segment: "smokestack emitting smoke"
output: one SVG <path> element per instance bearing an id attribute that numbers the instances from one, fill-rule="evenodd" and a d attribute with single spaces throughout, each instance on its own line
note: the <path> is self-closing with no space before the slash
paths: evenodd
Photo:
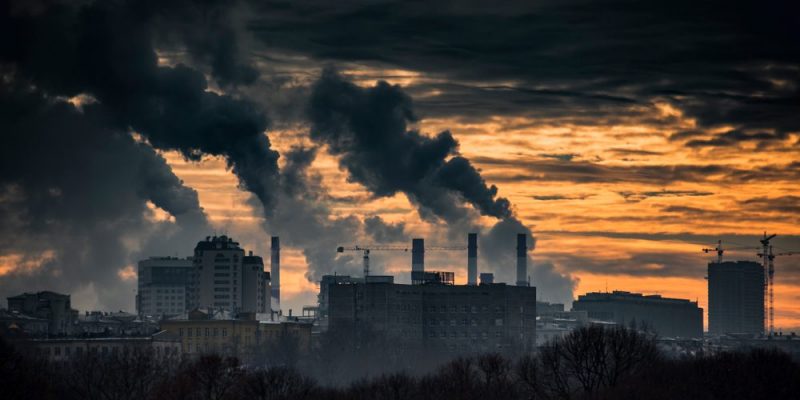
<path id="1" fill-rule="evenodd" d="M 424 272 L 424 239 L 420 238 L 413 238 L 412 241 L 412 279 L 415 272 L 419 272 L 420 277 L 422 272 Z"/>
<path id="2" fill-rule="evenodd" d="M 271 275 L 272 285 L 271 292 L 273 308 L 273 311 L 280 312 L 280 241 L 278 236 L 271 236 Z"/>
<path id="3" fill-rule="evenodd" d="M 527 235 L 523 233 L 519 233 L 517 236 L 517 279 L 516 286 L 528 286 L 527 275 Z"/>
<path id="4" fill-rule="evenodd" d="M 468 252 L 468 280 L 467 285 L 477 285 L 477 273 L 478 275 L 477 266 L 477 233 L 468 233 L 468 247 L 467 245 Z"/>

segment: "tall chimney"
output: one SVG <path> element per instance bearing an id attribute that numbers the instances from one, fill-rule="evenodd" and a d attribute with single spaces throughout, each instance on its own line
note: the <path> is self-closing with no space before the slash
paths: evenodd
<path id="1" fill-rule="evenodd" d="M 420 238 L 413 238 L 412 241 L 412 281 L 414 278 L 415 272 L 420 275 L 419 279 L 422 279 L 421 275 L 424 270 L 424 239 Z"/>
<path id="2" fill-rule="evenodd" d="M 273 310 L 278 311 L 280 310 L 280 241 L 278 236 L 271 236 L 271 286 L 272 306 Z"/>
<path id="3" fill-rule="evenodd" d="M 517 234 L 517 279 L 516 286 L 528 286 L 527 275 L 527 235 L 523 233 Z"/>
<path id="4" fill-rule="evenodd" d="M 477 269 L 477 233 L 468 233 L 468 244 L 467 248 L 468 252 L 468 278 L 467 285 L 477 285 L 477 277 L 478 273 Z"/>

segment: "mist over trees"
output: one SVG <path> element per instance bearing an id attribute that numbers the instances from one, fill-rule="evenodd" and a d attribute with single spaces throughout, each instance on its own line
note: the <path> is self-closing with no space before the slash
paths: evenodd
<path id="1" fill-rule="evenodd" d="M 192 359 L 155 357 L 151 352 L 136 351 L 101 354 L 88 352 L 65 363 L 45 362 L 22 347 L 16 348 L 4 340 L 0 342 L 0 386 L 6 398 L 47 399 L 194 399 L 213 400 L 266 399 L 274 400 L 315 399 L 454 399 L 731 399 L 772 399 L 795 398 L 800 391 L 800 364 L 782 352 L 760 350 L 697 356 L 680 359 L 667 359 L 659 352 L 653 337 L 623 328 L 586 327 L 548 343 L 535 353 L 511 355 L 485 354 L 458 357 L 436 366 L 421 364 L 388 370 L 398 366 L 385 359 L 387 367 L 370 374 L 367 370 L 379 359 L 387 356 L 385 343 L 378 341 L 357 352 L 350 346 L 355 342 L 339 341 L 339 336 L 326 337 L 318 351 L 296 359 L 289 357 L 276 362 L 245 364 L 236 359 L 211 354 Z M 327 363 L 338 358 L 339 364 Z M 291 338 L 284 341 L 291 348 Z M 296 365 L 279 365 L 280 361 Z M 323 370 L 339 374 L 323 374 Z"/>

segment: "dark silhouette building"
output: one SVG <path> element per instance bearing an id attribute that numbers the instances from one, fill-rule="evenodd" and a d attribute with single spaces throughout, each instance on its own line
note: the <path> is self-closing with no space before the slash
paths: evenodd
<path id="1" fill-rule="evenodd" d="M 327 314 L 330 331 L 368 332 L 385 335 L 389 342 L 399 346 L 420 347 L 427 351 L 457 353 L 496 351 L 511 351 L 515 349 L 530 349 L 535 346 L 536 332 L 536 287 L 512 286 L 504 284 L 487 284 L 458 286 L 440 283 L 430 283 L 414 285 L 392 283 L 388 280 L 360 282 L 346 279 L 329 279 L 326 286 Z"/>
<path id="2" fill-rule="evenodd" d="M 764 332 L 764 288 L 765 276 L 763 266 L 756 262 L 746 261 L 714 263 L 708 263 L 709 332 L 714 334 L 737 333 L 759 334 Z"/>
<path id="3" fill-rule="evenodd" d="M 612 321 L 620 325 L 635 327 L 639 329 L 644 328 L 665 337 L 683 337 L 690 338 L 703 337 L 703 309 L 698 307 L 698 303 L 683 299 L 665 298 L 658 295 L 645 295 L 621 291 L 615 291 L 610 293 L 602 292 L 594 292 L 579 296 L 578 300 L 573 303 L 572 311 L 587 311 L 589 318 L 603 320 Z"/>
<path id="4" fill-rule="evenodd" d="M 7 298 L 9 311 L 23 314 L 48 321 L 48 334 L 53 335 L 64 335 L 73 333 L 77 321 L 78 311 L 71 308 L 71 303 L 70 296 L 49 291 L 44 291 L 35 293 L 25 293 Z"/>

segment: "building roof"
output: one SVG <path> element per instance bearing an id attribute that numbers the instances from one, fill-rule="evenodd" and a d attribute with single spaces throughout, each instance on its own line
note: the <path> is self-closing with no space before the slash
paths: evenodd
<path id="1" fill-rule="evenodd" d="M 697 301 L 691 301 L 687 299 L 670 298 L 662 297 L 660 294 L 646 295 L 639 293 L 635 293 L 624 291 L 614 291 L 610 293 L 606 292 L 590 292 L 583 295 L 579 295 L 577 302 L 594 301 L 638 301 L 659 303 L 666 304 L 692 304 L 697 305 Z"/>

